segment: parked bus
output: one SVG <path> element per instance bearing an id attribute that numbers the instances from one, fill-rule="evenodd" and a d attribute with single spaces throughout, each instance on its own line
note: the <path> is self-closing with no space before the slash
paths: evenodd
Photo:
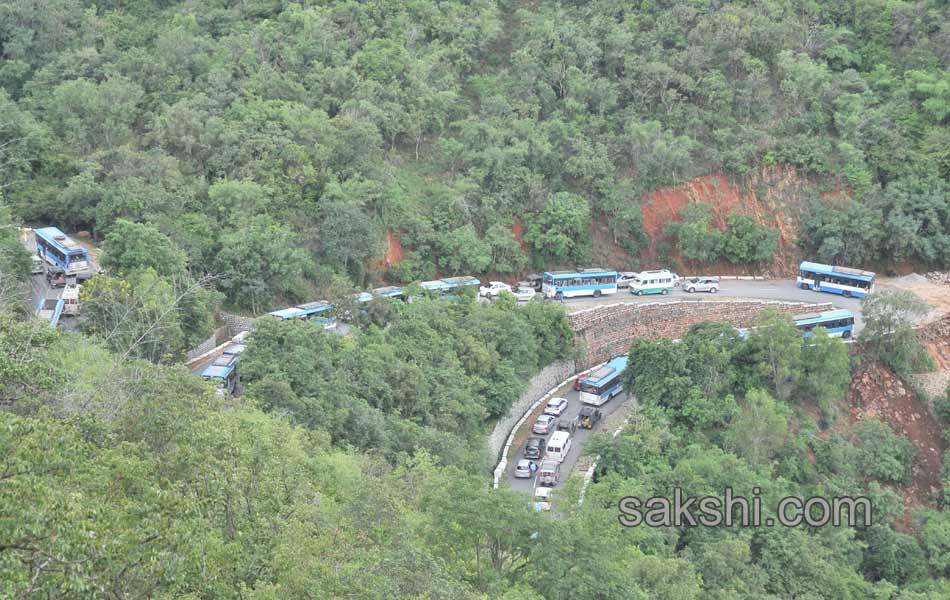
<path id="1" fill-rule="evenodd" d="M 795 327 L 806 337 L 811 336 L 813 328 L 821 326 L 825 328 L 830 336 L 847 339 L 852 336 L 854 325 L 854 316 L 851 311 L 842 309 L 826 311 L 794 315 Z"/>
<path id="2" fill-rule="evenodd" d="M 627 365 L 627 356 L 619 356 L 610 360 L 603 366 L 588 374 L 585 379 L 581 380 L 579 397 L 582 403 L 600 407 L 613 397 L 622 392 L 621 375 Z"/>
<path id="3" fill-rule="evenodd" d="M 555 298 L 559 300 L 570 297 L 589 296 L 599 297 L 604 294 L 616 294 L 618 272 L 597 268 L 590 268 L 577 271 L 565 271 L 547 272 L 543 274 L 542 292 L 545 298 Z"/>
<path id="4" fill-rule="evenodd" d="M 336 327 L 337 321 L 335 317 L 317 316 L 331 309 L 332 305 L 324 301 L 316 301 L 267 313 L 272 316 L 284 320 L 298 319 L 311 320 L 323 325 L 325 329 L 331 329 Z"/>
<path id="5" fill-rule="evenodd" d="M 461 289 L 468 287 L 477 289 L 481 284 L 480 279 L 470 276 L 460 276 L 420 282 L 420 287 L 428 291 L 438 292 L 444 295 L 452 294 Z"/>
<path id="6" fill-rule="evenodd" d="M 215 392 L 221 395 L 233 394 L 237 383 L 238 376 L 237 374 L 236 365 L 240 357 L 238 352 L 230 353 L 226 351 L 209 364 L 201 374 L 201 377 L 216 384 Z"/>
<path id="7" fill-rule="evenodd" d="M 805 261 L 801 263 L 799 273 L 796 280 L 796 284 L 799 288 L 838 294 L 848 297 L 864 297 L 873 291 L 873 281 L 876 273 L 851 268 L 814 263 Z"/>
<path id="8" fill-rule="evenodd" d="M 834 310 L 800 314 L 792 316 L 796 327 L 804 337 L 810 337 L 814 328 L 820 326 L 825 328 L 831 337 L 840 337 L 844 339 L 852 338 L 854 326 L 854 316 L 851 311 L 844 309 L 834 309 Z M 753 327 L 749 328 L 735 328 L 741 339 L 747 339 L 751 331 L 758 328 Z"/>
<path id="9" fill-rule="evenodd" d="M 636 274 L 629 284 L 630 291 L 632 295 L 655 294 L 667 294 L 674 289 L 675 283 L 674 275 L 669 270 L 656 270 L 652 271 L 646 271 Z"/>
<path id="10" fill-rule="evenodd" d="M 67 275 L 73 274 L 82 278 L 90 271 L 91 260 L 85 248 L 67 236 L 56 227 L 46 227 L 34 231 L 36 253 L 50 264 L 62 268 Z"/>

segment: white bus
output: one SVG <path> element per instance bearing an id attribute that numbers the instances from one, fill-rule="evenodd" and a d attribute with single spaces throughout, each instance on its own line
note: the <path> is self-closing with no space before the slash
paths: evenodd
<path id="1" fill-rule="evenodd" d="M 617 272 L 598 268 L 591 268 L 578 271 L 567 271 L 545 272 L 542 281 L 542 291 L 545 298 L 551 298 L 562 300 L 569 297 L 588 296 L 599 297 L 604 294 L 615 294 L 617 290 Z"/>

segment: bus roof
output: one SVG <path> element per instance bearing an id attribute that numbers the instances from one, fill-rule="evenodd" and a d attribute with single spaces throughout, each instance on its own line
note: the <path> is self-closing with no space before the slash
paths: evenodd
<path id="1" fill-rule="evenodd" d="M 472 276 L 456 276 L 458 277 L 443 278 L 441 281 L 452 286 L 477 286 L 481 285 L 481 281 L 477 278 Z"/>
<path id="2" fill-rule="evenodd" d="M 359 302 L 369 302 L 374 298 L 373 294 L 369 292 L 363 291 L 356 295 L 355 299 Z"/>
<path id="3" fill-rule="evenodd" d="M 543 277 L 549 277 L 555 279 L 563 279 L 572 278 L 580 276 L 617 276 L 617 272 L 601 268 L 590 268 L 574 271 L 561 271 L 545 272 Z"/>
<path id="4" fill-rule="evenodd" d="M 626 355 L 613 358 L 604 365 L 588 375 L 581 382 L 597 386 L 613 377 L 616 373 L 621 371 L 626 368 L 628 359 Z"/>
<path id="5" fill-rule="evenodd" d="M 376 295 L 384 297 L 394 297 L 402 295 L 403 291 L 401 287 L 395 286 L 388 286 L 384 287 L 376 288 L 372 291 Z"/>
<path id="6" fill-rule="evenodd" d="M 223 379 L 227 378 L 234 369 L 234 365 L 223 366 L 219 365 L 211 364 L 201 373 L 201 376 L 206 379 L 213 379 L 211 378 Z"/>
<path id="7" fill-rule="evenodd" d="M 64 252 L 81 252 L 86 255 L 86 249 L 75 241 L 67 236 L 59 229 L 55 227 L 45 227 L 35 230 L 35 235 L 38 235 L 54 245 L 59 246 Z"/>
<path id="8" fill-rule="evenodd" d="M 227 348 L 223 352 L 223 354 L 227 354 L 236 355 L 242 353 L 246 348 L 245 344 L 236 343 Z"/>
<path id="9" fill-rule="evenodd" d="M 218 366 L 229 366 L 233 365 L 238 361 L 239 357 L 237 354 L 223 353 L 215 358 L 212 364 Z"/>
<path id="10" fill-rule="evenodd" d="M 800 264 L 800 271 L 805 271 L 837 276 L 868 282 L 871 282 L 875 276 L 874 272 L 867 271 L 845 267 L 828 265 L 804 261 Z"/>
<path id="11" fill-rule="evenodd" d="M 288 308 L 270 312 L 269 315 L 285 320 L 287 320 L 304 316 L 304 311 L 296 307 Z"/>
<path id="12" fill-rule="evenodd" d="M 317 301 L 299 305 L 294 308 L 300 309 L 302 312 L 300 316 L 305 317 L 323 312 L 333 307 L 327 301 Z"/>
<path id="13" fill-rule="evenodd" d="M 845 309 L 837 309 L 833 310 L 799 314 L 793 317 L 797 325 L 816 323 L 823 321 L 837 319 L 848 318 L 853 317 L 853 313 Z"/>
<path id="14" fill-rule="evenodd" d="M 448 289 L 453 286 L 450 285 L 441 280 L 433 280 L 429 281 L 424 281 L 419 284 L 423 289 L 430 290 L 439 290 Z"/>

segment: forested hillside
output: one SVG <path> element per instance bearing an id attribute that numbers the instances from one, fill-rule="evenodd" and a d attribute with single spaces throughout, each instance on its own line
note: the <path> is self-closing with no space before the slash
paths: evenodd
<path id="1" fill-rule="evenodd" d="M 543 367 L 581 355 L 562 304 L 502 297 L 479 303 L 470 290 L 428 295 L 415 282 L 459 273 L 513 281 L 529 271 L 594 262 L 594 237 L 623 268 L 686 264 L 767 271 L 779 253 L 876 268 L 950 265 L 950 4 L 945 0 L 315 0 L 3 1 L 0 8 L 0 598 L 628 600 L 818 599 L 935 600 L 950 597 L 950 467 L 941 456 L 950 438 L 950 393 L 928 399 L 907 385 L 908 419 L 930 425 L 927 449 L 868 406 L 858 418 L 849 411 L 857 374 L 881 371 L 891 383 L 933 366 L 912 325 L 929 308 L 909 292 L 875 292 L 862 306 L 863 331 L 850 347 L 817 327 L 805 339 L 790 318 L 766 310 L 742 335 L 725 323 L 699 323 L 679 340 L 635 341 L 622 377 L 632 415 L 621 434 L 595 433 L 580 451 L 599 460 L 588 488 L 578 468 L 554 489 L 554 511 L 541 512 L 527 495 L 489 485 L 497 460 L 485 440 Z M 780 498 L 866 496 L 874 507 L 872 524 L 779 527 L 621 526 L 621 497 L 721 496 L 725 489 L 761 497 L 769 518 Z M 53 225 L 97 246 L 99 272 L 81 284 L 82 314 L 58 329 L 31 317 L 48 264 L 33 274 L 21 228 Z M 190 349 L 215 344 L 222 316 L 244 319 L 315 298 L 331 302 L 336 332 L 316 320 L 255 318 L 240 357 L 240 393 L 220 393 L 182 365 Z M 693 195 L 665 219 L 645 218 L 651 196 L 696 181 L 715 181 L 771 202 L 768 215 Z M 406 303 L 379 297 L 357 305 L 354 292 L 385 283 L 404 284 Z M 794 207 L 769 190 L 769 173 L 783 173 L 799 187 Z"/>
<path id="2" fill-rule="evenodd" d="M 791 166 L 814 185 L 815 200 L 801 226 L 804 251 L 826 260 L 946 263 L 950 249 L 947 179 L 950 175 L 950 29 L 947 3 L 894 1 L 636 2 L 399 1 L 90 3 L 62 0 L 45 4 L 11 1 L 0 12 L 0 153 L 0 185 L 20 219 L 106 235 L 123 219 L 148 223 L 172 239 L 193 272 L 217 274 L 229 302 L 255 309 L 270 304 L 276 294 L 301 299 L 319 271 L 343 274 L 360 286 L 375 278 L 391 232 L 405 251 L 387 277 L 404 282 L 449 273 L 515 273 L 534 266 L 587 262 L 592 220 L 605 219 L 616 243 L 636 257 L 645 245 L 639 206 L 644 193 L 718 171 L 738 180 L 771 165 Z M 755 265 L 767 260 L 775 246 L 775 234 L 743 215 L 720 236 L 698 247 L 690 233 L 709 231 L 702 205 L 689 213 L 685 230 L 673 228 L 664 234 L 683 259 Z M 844 190 L 831 201 L 818 199 L 822 190 Z"/>

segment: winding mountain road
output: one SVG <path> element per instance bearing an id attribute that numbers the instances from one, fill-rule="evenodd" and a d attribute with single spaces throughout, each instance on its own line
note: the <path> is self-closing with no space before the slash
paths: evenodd
<path id="1" fill-rule="evenodd" d="M 568 299 L 564 303 L 569 312 L 618 303 L 634 303 L 677 302 L 685 300 L 716 300 L 722 298 L 815 303 L 828 302 L 839 308 L 850 310 L 855 316 L 855 335 L 863 329 L 860 300 L 831 294 L 799 289 L 793 280 L 721 280 L 721 290 L 716 294 L 685 292 L 677 288 L 667 295 L 634 296 L 624 288 L 614 295 L 597 298 L 584 298 Z M 536 485 L 535 477 L 528 479 L 514 478 L 514 471 L 518 461 L 524 458 L 523 449 L 525 440 L 536 435 L 531 432 L 535 414 L 540 414 L 544 408 L 539 407 L 516 434 L 508 455 L 508 465 L 501 481 L 510 488 L 532 495 Z M 555 487 L 555 493 L 571 473 L 584 450 L 584 444 L 592 431 L 580 428 L 572 435 L 573 441 L 572 448 L 561 466 L 560 485 Z M 581 406 L 578 394 L 570 383 L 558 389 L 553 395 L 566 398 L 570 404 L 560 418 L 571 419 L 579 413 Z M 625 391 L 600 408 L 605 418 L 632 399 Z M 549 438 L 550 434 L 539 437 Z"/>

